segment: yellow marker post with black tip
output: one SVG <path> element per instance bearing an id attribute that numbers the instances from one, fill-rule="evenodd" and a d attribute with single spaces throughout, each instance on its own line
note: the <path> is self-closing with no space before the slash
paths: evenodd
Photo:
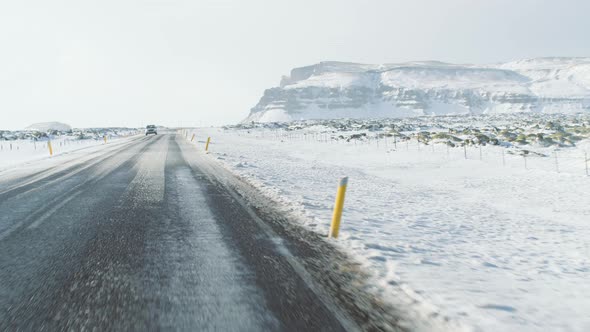
<path id="1" fill-rule="evenodd" d="M 342 214 L 345 196 L 346 189 L 348 181 L 348 177 L 344 177 L 340 180 L 337 192 L 334 208 L 332 221 L 330 229 L 329 237 L 333 238 L 337 238 L 339 234 L 339 229 L 341 221 Z"/>

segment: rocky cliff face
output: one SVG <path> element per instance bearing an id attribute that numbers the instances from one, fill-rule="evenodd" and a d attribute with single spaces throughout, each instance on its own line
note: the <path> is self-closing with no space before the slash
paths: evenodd
<path id="1" fill-rule="evenodd" d="M 439 62 L 413 62 L 397 64 L 372 65 L 336 62 L 323 62 L 315 65 L 293 69 L 288 77 L 283 77 L 279 87 L 268 89 L 244 121 L 267 122 L 299 120 L 304 119 L 401 117 L 431 115 L 533 112 L 569 113 L 590 112 L 590 58 L 538 58 L 485 66 L 448 64 Z"/>

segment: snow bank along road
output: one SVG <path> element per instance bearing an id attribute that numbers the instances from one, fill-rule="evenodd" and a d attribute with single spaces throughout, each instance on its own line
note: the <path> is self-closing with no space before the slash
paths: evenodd
<path id="1" fill-rule="evenodd" d="M 195 148 L 171 134 L 151 137 L 135 137 L 122 144 L 108 146 L 86 158 L 61 164 L 40 162 L 38 166 L 19 170 L 6 170 L 0 173 L 0 330 L 234 330 L 247 331 L 276 330 L 336 330 L 379 329 L 404 330 L 393 325 L 396 320 L 391 311 L 378 306 L 349 286 L 358 282 L 342 271 L 342 282 L 325 270 L 329 265 L 318 252 L 331 249 L 327 243 L 314 245 L 296 230 L 278 226 L 280 222 L 262 222 L 260 211 L 253 209 L 210 168 L 198 165 L 205 159 Z M 331 259 L 344 259 L 332 250 Z"/>

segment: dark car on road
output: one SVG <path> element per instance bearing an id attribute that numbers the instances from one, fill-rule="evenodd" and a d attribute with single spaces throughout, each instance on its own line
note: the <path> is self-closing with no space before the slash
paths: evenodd
<path id="1" fill-rule="evenodd" d="M 157 129 L 155 125 L 148 125 L 147 127 L 146 125 L 145 134 L 146 136 L 150 134 L 158 135 L 157 134 Z"/>

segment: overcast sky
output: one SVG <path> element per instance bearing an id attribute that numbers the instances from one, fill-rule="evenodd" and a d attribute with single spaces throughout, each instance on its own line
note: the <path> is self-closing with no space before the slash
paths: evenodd
<path id="1" fill-rule="evenodd" d="M 39 121 L 61 121 L 76 127 L 103 126 L 142 126 L 148 123 L 168 125 L 214 125 L 237 122 L 246 117 L 265 89 L 278 85 L 280 78 L 293 68 L 328 60 L 374 63 L 400 62 L 414 60 L 435 60 L 464 63 L 487 63 L 542 56 L 590 56 L 590 0 L 422 0 L 418 1 L 372 0 L 170 0 L 22 1 L 0 0 L 0 129 L 18 129 Z"/>

